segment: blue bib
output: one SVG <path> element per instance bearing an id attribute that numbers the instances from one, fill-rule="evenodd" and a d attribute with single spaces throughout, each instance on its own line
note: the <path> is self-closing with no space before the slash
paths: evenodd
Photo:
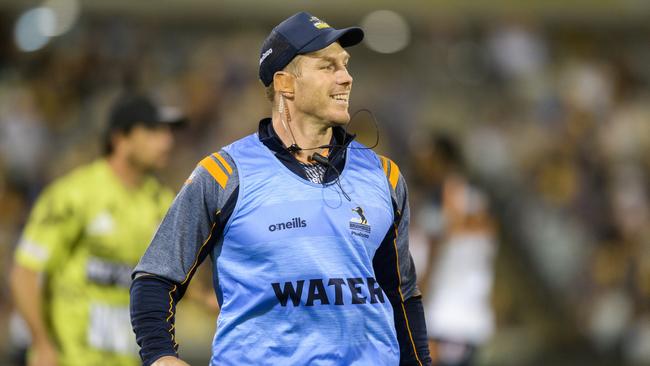
<path id="1" fill-rule="evenodd" d="M 347 150 L 346 165 L 340 177 L 340 184 L 352 201 L 345 198 L 337 184 L 322 185 L 312 183 L 298 176 L 285 167 L 254 134 L 232 144 L 224 149 L 233 159 L 238 169 L 240 184 L 236 207 L 224 230 L 223 244 L 214 252 L 215 286 L 221 306 L 213 347 L 212 365 L 399 365 L 399 348 L 395 331 L 392 307 L 376 280 L 372 262 L 375 253 L 393 223 L 393 212 L 388 183 L 378 158 L 374 153 L 353 142 Z"/>

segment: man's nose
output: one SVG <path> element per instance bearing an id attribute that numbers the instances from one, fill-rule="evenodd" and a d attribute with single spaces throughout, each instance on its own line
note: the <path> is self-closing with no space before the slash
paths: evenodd
<path id="1" fill-rule="evenodd" d="M 354 81 L 352 77 L 346 67 L 341 70 L 337 72 L 337 83 L 340 84 L 350 84 Z"/>

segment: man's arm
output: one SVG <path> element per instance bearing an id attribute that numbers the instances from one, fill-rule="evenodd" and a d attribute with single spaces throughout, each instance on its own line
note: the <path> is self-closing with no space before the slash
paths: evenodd
<path id="1" fill-rule="evenodd" d="M 408 228 L 410 217 L 407 186 L 396 164 L 389 159 L 382 157 L 382 162 L 391 190 L 394 214 L 394 222 L 374 256 L 373 265 L 378 282 L 386 294 L 393 308 L 395 326 L 400 347 L 400 365 L 409 365 L 426 366 L 432 363 L 429 353 L 426 328 L 422 303 L 421 294 L 416 285 L 416 276 L 414 264 L 408 248 Z"/>
<path id="2" fill-rule="evenodd" d="M 200 264 L 215 247 L 221 244 L 223 229 L 234 208 L 238 191 L 238 178 L 235 165 L 226 153 L 222 152 L 207 157 L 201 161 L 175 199 L 157 231 L 150 245 L 133 273 L 134 280 L 131 286 L 131 300 L 130 304 L 131 320 L 136 339 L 141 348 L 140 354 L 145 366 L 162 364 L 178 361 L 178 345 L 175 341 L 175 313 L 177 304 L 183 296 L 192 277 Z"/>
<path id="3" fill-rule="evenodd" d="M 30 269 L 19 264 L 14 264 L 10 277 L 11 288 L 14 304 L 16 308 L 28 325 L 32 339 L 32 348 L 34 355 L 28 364 L 33 365 L 53 366 L 57 364 L 57 350 L 49 335 L 43 319 L 42 308 L 42 294 L 41 273 Z"/>
<path id="4" fill-rule="evenodd" d="M 76 200 L 69 193 L 69 178 L 64 177 L 49 186 L 41 193 L 32 210 L 17 247 L 14 256 L 14 261 L 10 277 L 10 283 L 14 304 L 18 312 L 27 323 L 32 340 L 31 348 L 32 356 L 29 361 L 28 365 L 56 365 L 58 356 L 57 347 L 50 334 L 45 321 L 44 310 L 44 282 L 48 271 L 64 264 L 69 253 L 81 234 L 83 225 Z"/>

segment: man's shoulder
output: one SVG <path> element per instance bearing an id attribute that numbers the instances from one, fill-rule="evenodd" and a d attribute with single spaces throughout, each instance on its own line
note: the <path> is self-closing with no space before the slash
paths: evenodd
<path id="1" fill-rule="evenodd" d="M 192 182 L 199 177 L 204 177 L 211 176 L 213 180 L 217 182 L 224 190 L 229 181 L 233 178 L 238 182 L 238 172 L 236 160 L 237 155 L 241 157 L 242 153 L 261 146 L 258 133 L 253 133 L 234 141 L 229 144 L 222 147 L 216 151 L 206 156 L 199 161 L 196 168 L 192 174 L 188 179 L 186 183 Z"/>
<path id="2" fill-rule="evenodd" d="M 70 171 L 55 179 L 49 184 L 46 187 L 41 195 L 54 195 L 59 196 L 76 195 L 76 196 L 90 193 L 97 189 L 105 188 L 106 182 L 103 176 L 107 168 L 107 164 L 104 160 L 100 159 L 89 163 L 75 167 Z"/>
<path id="3" fill-rule="evenodd" d="M 377 167 L 381 167 L 380 160 L 381 156 L 373 150 L 373 148 L 367 146 L 361 143 L 356 141 L 352 141 L 348 146 L 348 154 L 354 152 L 357 161 L 360 159 L 365 162 Z"/>
<path id="4" fill-rule="evenodd" d="M 195 169 L 185 183 L 184 188 L 188 186 L 200 186 L 202 191 L 212 192 L 212 188 L 205 189 L 208 187 L 213 187 L 218 191 L 222 192 L 229 195 L 238 187 L 239 183 L 238 169 L 233 158 L 224 147 L 215 152 L 207 155 L 198 162 Z"/>
<path id="5" fill-rule="evenodd" d="M 396 191 L 401 175 L 399 167 L 393 160 L 383 155 L 377 154 L 381 164 L 381 166 L 389 182 L 392 189 Z"/>
<path id="6" fill-rule="evenodd" d="M 400 170 L 399 166 L 391 159 L 382 155 L 378 155 L 381 162 L 382 169 L 390 187 L 390 193 L 392 198 L 396 204 L 402 203 L 406 201 L 408 193 L 407 183 Z"/>
<path id="7" fill-rule="evenodd" d="M 239 187 L 239 179 L 236 166 L 230 156 L 221 149 L 213 153 L 209 154 L 199 161 L 194 169 L 181 188 L 172 206 L 172 210 L 189 210 L 193 212 L 198 211 L 206 210 L 213 213 L 222 210 L 225 204 L 233 197 L 237 198 L 236 193 Z"/>
<path id="8" fill-rule="evenodd" d="M 256 131 L 256 133 L 252 133 L 236 140 L 227 145 L 223 146 L 219 151 L 221 152 L 225 152 L 230 155 L 234 150 L 241 149 L 246 149 L 259 144 L 259 135 Z"/>
<path id="9" fill-rule="evenodd" d="M 63 181 L 68 183 L 85 180 L 93 177 L 108 169 L 108 164 L 105 159 L 97 159 L 90 162 L 83 164 L 77 166 L 66 172 L 59 177 L 55 179 L 53 183 L 57 183 Z"/>

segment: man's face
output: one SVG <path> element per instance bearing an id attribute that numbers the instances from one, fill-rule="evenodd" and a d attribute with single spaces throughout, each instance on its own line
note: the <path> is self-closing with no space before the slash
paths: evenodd
<path id="1" fill-rule="evenodd" d="M 349 123 L 350 117 L 348 110 L 350 93 L 353 80 L 347 69 L 349 54 L 336 42 L 321 50 L 301 56 L 299 64 L 300 71 L 296 79 L 294 87 L 295 98 L 294 103 L 297 115 L 329 126 L 334 125 L 343 125 Z"/>
<path id="2" fill-rule="evenodd" d="M 154 171 L 163 168 L 167 165 L 173 144 L 173 135 L 169 126 L 163 125 L 154 127 L 150 127 L 141 125 L 135 125 L 128 133 L 121 136 L 121 143 L 125 144 L 125 148 L 127 152 L 127 157 L 132 164 L 142 170 L 148 172 Z"/>

